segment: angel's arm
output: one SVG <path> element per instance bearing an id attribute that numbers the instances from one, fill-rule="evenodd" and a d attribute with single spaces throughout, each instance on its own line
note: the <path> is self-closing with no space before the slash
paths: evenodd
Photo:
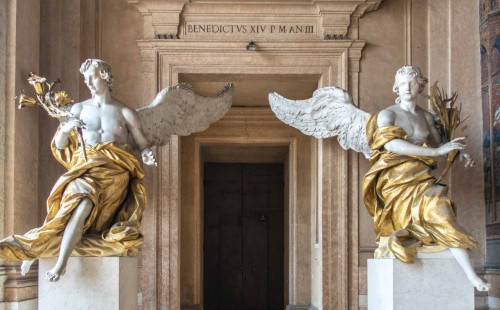
<path id="1" fill-rule="evenodd" d="M 142 129 L 142 125 L 138 114 L 135 110 L 128 108 L 123 109 L 123 114 L 127 124 L 128 129 L 134 140 L 141 152 L 142 158 L 144 163 L 148 165 L 156 165 L 156 160 L 153 152 L 149 146 L 149 142 L 144 133 Z"/>
<path id="2" fill-rule="evenodd" d="M 385 149 L 391 152 L 403 155 L 414 156 L 424 156 L 435 157 L 445 155 L 451 151 L 455 149 L 459 150 L 464 148 L 464 144 L 460 142 L 464 139 L 462 138 L 457 138 L 437 148 L 425 147 L 413 144 L 407 141 L 400 139 L 394 139 L 386 143 L 384 146 Z M 396 114 L 389 110 L 384 110 L 380 112 L 377 118 L 378 126 L 380 127 L 391 126 L 395 125 Z"/>
<path id="3" fill-rule="evenodd" d="M 54 143 L 57 149 L 63 149 L 67 147 L 69 143 L 69 133 L 74 130 L 75 130 L 79 127 L 82 127 L 83 125 L 82 121 L 78 118 L 81 112 L 83 106 L 82 103 L 77 103 L 72 106 L 70 112 L 76 117 L 73 119 L 69 119 L 66 123 L 62 124 L 54 138 Z"/>
<path id="4" fill-rule="evenodd" d="M 435 124 L 434 118 L 431 113 L 425 111 L 424 114 L 425 115 L 429 130 L 429 141 L 430 145 L 435 146 L 439 146 L 444 142 Z M 467 153 L 460 152 L 459 159 L 461 161 L 465 161 L 464 167 L 475 167 L 475 162 L 471 155 Z M 462 143 L 462 149 L 466 146 Z M 466 138 L 459 138 L 460 140 L 464 140 Z"/>

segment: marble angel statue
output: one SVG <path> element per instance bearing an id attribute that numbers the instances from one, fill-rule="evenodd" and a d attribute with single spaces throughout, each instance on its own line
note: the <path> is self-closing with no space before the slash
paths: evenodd
<path id="1" fill-rule="evenodd" d="M 370 160 L 370 168 L 364 178 L 362 192 L 365 205 L 374 222 L 374 226 L 379 246 L 375 253 L 375 258 L 393 256 L 408 264 L 413 262 L 419 250 L 436 251 L 448 248 L 464 271 L 472 284 L 480 291 L 487 291 L 491 286 L 478 277 L 472 266 L 466 249 L 474 248 L 478 245 L 474 238 L 457 223 L 454 204 L 446 195 L 446 187 L 440 184 L 430 172 L 436 164 L 434 157 L 444 156 L 455 150 L 462 150 L 465 146 L 463 137 L 442 142 L 432 114 L 417 106 L 417 97 L 423 90 L 427 82 L 417 67 L 405 66 L 397 70 L 393 90 L 398 96 L 395 104 L 372 115 L 354 106 L 351 96 L 341 88 L 329 87 L 316 90 L 311 99 L 291 101 L 275 93 L 269 95 L 271 108 L 280 120 L 300 130 L 305 134 L 320 138 L 337 137 L 339 143 L 343 148 L 361 152 Z M 466 166 L 474 165 L 469 155 L 466 155 Z"/>
<path id="2" fill-rule="evenodd" d="M 53 139 L 51 147 L 54 156 L 68 171 L 61 176 L 54 186 L 47 201 L 48 214 L 42 226 L 31 230 L 23 235 L 12 235 L 0 241 L 0 258 L 7 260 L 22 260 L 21 273 L 26 274 L 34 260 L 43 257 L 58 257 L 56 265 L 45 274 L 49 281 L 57 281 L 64 273 L 69 255 L 84 256 L 134 256 L 143 240 L 139 228 L 146 202 L 146 196 L 143 181 L 145 174 L 138 158 L 134 155 L 135 150 L 140 151 L 143 163 L 147 165 L 156 165 L 156 160 L 151 147 L 164 145 L 169 135 L 186 135 L 203 130 L 223 116 L 231 106 L 233 89 L 231 83 L 213 97 L 203 97 L 196 94 L 185 84 L 163 89 L 149 105 L 138 110 L 130 108 L 111 96 L 113 81 L 110 66 L 102 60 L 88 59 L 81 66 L 80 70 L 93 98 L 72 105 L 70 109 L 71 116 L 62 121 Z M 45 84 L 37 84 L 39 92 Z M 44 83 L 43 79 L 34 83 Z M 77 136 L 80 131 L 82 139 Z"/>

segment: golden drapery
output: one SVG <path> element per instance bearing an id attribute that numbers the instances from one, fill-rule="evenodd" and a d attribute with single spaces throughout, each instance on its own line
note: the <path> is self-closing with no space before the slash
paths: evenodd
<path id="1" fill-rule="evenodd" d="M 474 238 L 469 234 L 457 223 L 455 206 L 447 196 L 447 187 L 436 183 L 436 179 L 430 172 L 435 166 L 435 161 L 431 157 L 402 155 L 386 151 L 383 145 L 394 139 L 407 139 L 407 135 L 402 128 L 395 126 L 377 127 L 377 115 L 371 115 L 367 122 L 366 129 L 368 142 L 373 152 L 370 159 L 371 168 L 365 176 L 363 183 L 363 196 L 365 205 L 369 213 L 374 219 L 374 226 L 378 241 L 382 243 L 387 242 L 388 248 L 397 258 L 407 263 L 413 262 L 419 249 L 423 246 L 428 246 L 427 251 L 435 251 L 447 248 L 472 248 L 478 245 Z M 380 247 L 374 255 L 379 257 L 387 254 Z"/>
<path id="2" fill-rule="evenodd" d="M 48 214 L 42 226 L 31 230 L 23 235 L 12 235 L 0 241 L 0 258 L 6 260 L 23 260 L 57 256 L 65 227 L 71 216 L 72 212 L 83 198 L 88 197 L 93 203 L 92 211 L 85 221 L 83 237 L 72 252 L 72 256 L 135 256 L 138 247 L 143 241 L 139 228 L 146 201 L 145 189 L 142 183 L 144 172 L 138 159 L 124 146 L 119 146 L 111 142 L 98 144 L 94 146 L 86 146 L 88 161 L 85 160 L 76 135 L 71 133 L 69 146 L 59 151 L 52 142 L 52 151 L 55 158 L 69 170 L 60 177 L 54 186 L 47 201 Z"/>

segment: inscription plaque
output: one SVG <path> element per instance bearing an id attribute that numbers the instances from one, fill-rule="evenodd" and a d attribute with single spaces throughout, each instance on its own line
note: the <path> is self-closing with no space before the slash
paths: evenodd
<path id="1" fill-rule="evenodd" d="M 206 37 L 211 36 L 236 37 L 246 36 L 250 37 L 259 36 L 310 36 L 312 37 L 317 36 L 317 25 L 309 23 L 285 24 L 278 24 L 272 23 L 266 24 L 244 23 L 230 23 L 226 24 L 216 23 L 208 23 L 188 22 L 184 24 L 183 31 L 184 36 L 189 37 Z"/>

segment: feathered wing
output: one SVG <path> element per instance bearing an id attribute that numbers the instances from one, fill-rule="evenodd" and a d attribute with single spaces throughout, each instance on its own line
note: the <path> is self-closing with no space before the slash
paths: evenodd
<path id="1" fill-rule="evenodd" d="M 337 136 L 337 139 L 341 147 L 364 153 L 366 159 L 370 157 L 371 151 L 368 145 L 365 125 L 369 114 L 353 105 L 352 98 L 349 93 L 342 89 L 337 87 L 325 87 L 315 91 L 312 98 L 305 100 L 289 100 L 276 93 L 269 94 L 269 101 L 271 108 L 278 118 L 285 123 L 293 127 L 298 129 L 305 134 L 319 138 L 325 138 Z"/>
<path id="2" fill-rule="evenodd" d="M 210 97 L 206 97 L 196 94 L 188 84 L 180 84 L 170 87 L 168 87 L 159 92 L 154 100 L 147 106 L 137 110 L 140 116 L 143 130 L 151 145 L 159 146 L 164 145 L 170 135 L 176 135 L 185 136 L 208 129 L 209 125 L 223 117 L 230 108 L 232 103 L 233 95 L 233 84 L 228 84 L 216 94 Z"/>

